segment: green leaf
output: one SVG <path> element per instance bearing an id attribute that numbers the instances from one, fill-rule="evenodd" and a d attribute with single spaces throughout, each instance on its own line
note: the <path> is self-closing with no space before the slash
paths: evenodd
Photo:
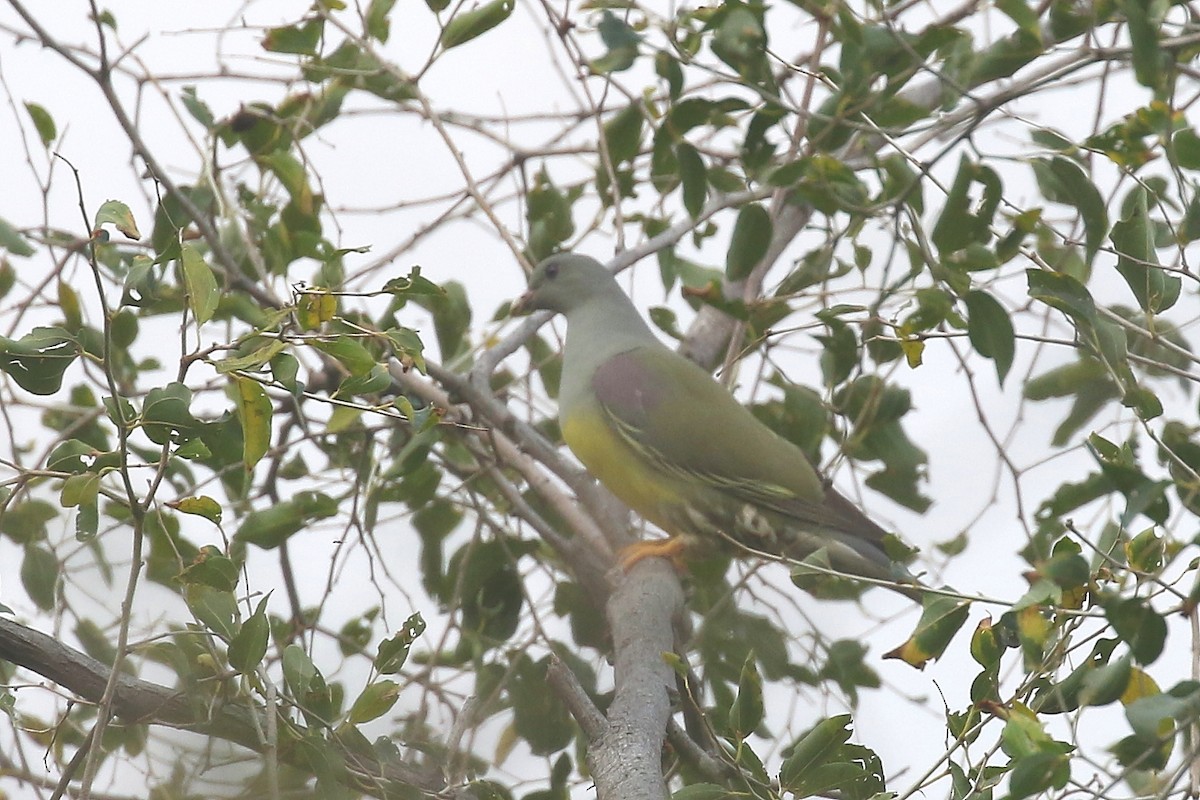
<path id="1" fill-rule="evenodd" d="M 220 375 L 235 371 L 253 371 L 270 361 L 287 347 L 286 343 L 281 339 L 273 338 L 246 355 L 227 358 L 216 362 L 212 365 Z"/>
<path id="2" fill-rule="evenodd" d="M 1037 13 L 1027 5 L 1026 0 L 997 0 L 996 7 L 1005 14 L 1024 31 L 1034 35 L 1040 35 Z"/>
<path id="3" fill-rule="evenodd" d="M 64 316 L 64 328 L 78 336 L 83 327 L 82 310 L 79 296 L 67 281 L 59 280 L 57 285 L 58 305 Z"/>
<path id="4" fill-rule="evenodd" d="M 337 502 L 324 493 L 304 491 L 298 493 L 291 499 L 277 503 L 267 508 L 253 511 L 245 516 L 235 536 L 236 541 L 253 544 L 265 549 L 272 549 L 285 541 L 291 536 L 303 529 L 309 522 L 334 516 L 338 510 Z"/>
<path id="5" fill-rule="evenodd" d="M 1015 624 L 1017 634 L 1026 670 L 1033 670 L 1040 667 L 1050 646 L 1054 641 L 1055 631 L 1047 611 L 1040 605 L 1032 601 L 1022 607 L 1020 604 L 1015 611 L 1010 613 Z"/>
<path id="6" fill-rule="evenodd" d="M 206 103 L 198 98 L 195 85 L 188 85 L 183 87 L 180 96 L 180 100 L 189 113 L 208 130 L 212 130 L 216 126 L 215 118 L 212 111 Z"/>
<path id="7" fill-rule="evenodd" d="M 1039 690 L 1032 707 L 1042 714 L 1055 714 L 1071 712 L 1085 705 L 1105 705 L 1120 699 L 1131 673 L 1131 661 L 1128 655 L 1117 661 L 1117 673 L 1124 671 L 1124 682 L 1118 687 L 1113 684 L 1120 681 L 1120 675 L 1113 672 L 1109 661 L 1118 641 L 1110 638 L 1097 641 L 1086 661 L 1057 683 L 1045 686 Z M 1086 686 L 1087 698 L 1083 698 Z"/>
<path id="8" fill-rule="evenodd" d="M 1109 224 L 1106 205 L 1099 191 L 1076 161 L 1061 156 L 1055 156 L 1050 159 L 1033 159 L 1032 166 L 1042 191 L 1048 200 L 1072 206 L 1079 212 L 1085 230 L 1085 263 L 1090 265 L 1109 230 Z"/>
<path id="9" fill-rule="evenodd" d="M 37 395 L 52 395 L 61 388 L 63 374 L 79 354 L 78 345 L 65 329 L 38 327 L 17 341 L 0 336 L 0 371 L 8 374 L 24 390 Z"/>
<path id="10" fill-rule="evenodd" d="M 1149 528 L 1126 542 L 1125 547 L 1125 553 L 1126 561 L 1131 568 L 1147 575 L 1154 575 L 1162 569 L 1165 557 L 1166 543 L 1154 528 Z"/>
<path id="11" fill-rule="evenodd" d="M 392 385 L 393 381 L 386 367 L 381 364 L 376 364 L 365 376 L 348 376 L 338 387 L 333 396 L 338 399 L 344 399 L 356 396 L 372 396 L 385 391 Z M 359 411 L 362 409 L 344 409 Z"/>
<path id="12" fill-rule="evenodd" d="M 102 204 L 95 217 L 94 228 L 98 231 L 105 223 L 111 223 L 125 236 L 132 240 L 139 240 L 141 236 L 131 211 L 126 204 L 115 200 L 108 200 Z"/>
<path id="13" fill-rule="evenodd" d="M 1110 663 L 1099 666 L 1089 674 L 1085 675 L 1079 698 L 1081 704 L 1089 706 L 1104 706 L 1120 700 L 1125 694 L 1129 686 L 1133 671 L 1131 655 L 1128 654 Z"/>
<path id="14" fill-rule="evenodd" d="M 447 361 L 466 351 L 470 343 L 467 337 L 472 317 L 472 309 L 464 286 L 459 281 L 447 281 L 439 290 L 437 294 L 430 296 L 418 296 L 417 300 L 433 313 L 435 333 L 443 361 Z"/>
<path id="15" fill-rule="evenodd" d="M 1074 278 L 1066 274 L 1036 269 L 1026 269 L 1029 296 L 1063 312 L 1076 321 L 1094 325 L 1096 320 L 1096 310 L 1094 301 L 1085 286 Z"/>
<path id="16" fill-rule="evenodd" d="M 22 234 L 5 219 L 0 218 L 0 247 L 15 255 L 25 257 L 31 256 L 35 251 Z"/>
<path id="17" fill-rule="evenodd" d="M 819 723 L 792 746 L 781 767 L 779 782 L 785 792 L 796 798 L 825 795 L 835 788 L 845 800 L 865 800 L 884 790 L 882 765 L 878 756 L 871 750 L 848 742 L 851 734 L 849 714 L 829 718 Z"/>
<path id="18" fill-rule="evenodd" d="M 310 658 L 303 648 L 296 644 L 290 644 L 284 650 L 282 658 L 282 665 L 285 681 L 295 698 L 302 698 L 307 695 L 314 682 L 318 681 L 320 674 Z"/>
<path id="19" fill-rule="evenodd" d="M 1122 0 L 1116 4 L 1124 13 L 1132 46 L 1132 62 L 1135 79 L 1142 85 L 1157 91 L 1165 88 L 1167 71 L 1173 57 L 1159 46 L 1159 32 L 1167 7 L 1167 3 L 1155 3 L 1144 0 Z"/>
<path id="20" fill-rule="evenodd" d="M 370 373 L 377 363 L 374 356 L 358 341 L 347 336 L 341 336 L 334 339 L 312 340 L 310 345 L 334 358 L 345 367 L 353 376 L 362 377 Z"/>
<path id="21" fill-rule="evenodd" d="M 26 593 L 38 608 L 44 611 L 54 610 L 59 584 L 61 579 L 57 558 L 48 550 L 40 546 L 31 544 L 25 546 L 20 572 L 20 578 Z"/>
<path id="22" fill-rule="evenodd" d="M 818 723 L 791 747 L 791 751 L 781 766 L 780 781 L 783 788 L 794 791 L 803 781 L 805 775 L 829 760 L 843 744 L 849 741 L 851 734 L 851 716 L 847 713 L 825 719 Z"/>
<path id="23" fill-rule="evenodd" d="M 388 18 L 397 0 L 371 0 L 365 15 L 365 26 L 368 34 L 381 42 L 387 42 L 390 34 L 390 22 Z"/>
<path id="24" fill-rule="evenodd" d="M 79 509 L 76 513 L 76 542 L 87 542 L 92 540 L 100 530 L 100 508 L 95 498 L 87 503 L 79 504 Z"/>
<path id="25" fill-rule="evenodd" d="M 299 368 L 299 362 L 291 353 L 281 352 L 270 359 L 270 368 L 272 377 L 276 383 L 282 386 L 295 397 L 299 396 L 305 385 L 298 380 Z"/>
<path id="26" fill-rule="evenodd" d="M 192 398 L 191 390 L 185 384 L 173 382 L 164 387 L 155 387 L 147 393 L 141 416 L 141 425 L 147 437 L 156 444 L 183 443 L 196 437 L 202 429 L 201 423 L 191 414 L 190 405 Z"/>
<path id="27" fill-rule="evenodd" d="M 720 5 L 721 12 L 715 15 L 716 29 L 710 43 L 713 52 L 748 82 L 771 89 L 775 88 L 770 65 L 767 59 L 767 35 L 761 19 L 761 6 L 757 8 L 739 2 Z"/>
<path id="28" fill-rule="evenodd" d="M 211 319 L 217 308 L 220 297 L 220 291 L 213 273 L 194 245 L 186 244 L 182 246 L 181 260 L 189 306 L 199 325 L 203 325 Z"/>
<path id="29" fill-rule="evenodd" d="M 641 38 L 628 23 L 619 18 L 608 9 L 604 9 L 601 20 L 597 27 L 602 40 L 608 49 L 608 53 L 589 63 L 591 70 L 598 74 L 606 74 L 623 71 L 631 67 L 637 58 Z"/>
<path id="30" fill-rule="evenodd" d="M 390 279 L 381 290 L 392 294 L 399 298 L 410 296 L 423 296 L 442 297 L 447 292 L 440 286 L 421 275 L 421 270 L 420 266 L 413 266 L 408 275 Z"/>
<path id="31" fill-rule="evenodd" d="M 1191 170 L 1200 170 L 1200 137 L 1193 128 L 1183 128 L 1175 133 L 1171 142 L 1172 153 L 1176 162 L 1181 168 Z"/>
<path id="32" fill-rule="evenodd" d="M 286 150 L 273 150 L 256 156 L 257 163 L 278 178 L 298 211 L 305 216 L 312 216 L 316 207 L 316 199 L 308 180 L 308 173 L 304 163 L 296 156 Z"/>
<path id="33" fill-rule="evenodd" d="M 745 659 L 740 674 L 737 697 L 729 711 L 729 721 L 730 729 L 738 739 L 744 739 L 751 735 L 762 722 L 764 715 L 764 708 L 762 679 L 758 672 L 754 654 L 752 650 Z"/>
<path id="34" fill-rule="evenodd" d="M 75 517 L 75 539 L 80 542 L 87 542 L 94 538 L 98 532 L 99 514 L 98 503 L 96 499 L 79 505 Z"/>
<path id="35" fill-rule="evenodd" d="M 843 639 L 831 643 L 828 649 L 827 659 L 817 675 L 823 680 L 835 681 L 852 703 L 856 700 L 858 687 L 878 688 L 881 684 L 880 676 L 866 662 L 867 648 L 864 643 L 856 639 Z"/>
<path id="36" fill-rule="evenodd" d="M 1003 188 L 999 175 L 989 167 L 973 162 L 965 154 L 960 161 L 959 170 L 946 200 L 943 210 L 931 234 L 931 239 L 943 257 L 963 249 L 973 243 L 986 244 L 991 238 L 990 226 L 996 210 L 1002 198 Z M 977 202 L 971 202 L 971 189 L 977 184 L 982 187 L 982 198 Z"/>
<path id="37" fill-rule="evenodd" d="M 1009 775 L 1009 794 L 1007 800 L 1017 800 L 1037 794 L 1049 789 L 1063 789 L 1070 777 L 1071 760 L 1067 753 L 1048 751 L 1040 751 L 1016 760 Z"/>
<path id="38" fill-rule="evenodd" d="M 972 638 L 969 648 L 972 658 L 983 667 L 989 668 L 998 664 L 1004 649 L 1001 645 L 996 632 L 992 625 L 990 617 L 981 619 Z"/>
<path id="39" fill-rule="evenodd" d="M 69 439 L 57 445 L 50 453 L 46 462 L 46 469 L 58 472 L 83 473 L 89 469 L 98 453 L 94 447 L 77 439 Z"/>
<path id="40" fill-rule="evenodd" d="M 1178 684 L 1166 693 L 1153 693 L 1134 699 L 1126 708 L 1126 716 L 1136 736 L 1144 743 L 1157 743 L 1161 738 L 1170 742 L 1175 722 L 1194 721 L 1200 709 L 1200 683 L 1189 679 Z"/>
<path id="41" fill-rule="evenodd" d="M 0 532 L 6 534 L 10 540 L 18 544 L 28 544 L 45 539 L 47 535 L 46 523 L 58 517 L 60 510 L 50 503 L 40 499 L 33 499 L 16 502 L 8 506 L 0 517 Z"/>
<path id="42" fill-rule="evenodd" d="M 999 383 L 1003 385 L 1004 380 L 1012 364 L 1015 353 L 1015 335 L 1009 314 L 995 298 L 983 291 L 971 291 L 964 298 L 968 313 L 968 334 L 972 345 L 981 355 L 994 361 Z"/>
<path id="43" fill-rule="evenodd" d="M 514 0 L 492 0 L 478 8 L 457 14 L 448 22 L 442 32 L 439 40 L 443 48 L 447 50 L 465 43 L 479 36 L 503 22 L 510 16 L 515 6 Z"/>
<path id="44" fill-rule="evenodd" d="M 466 632 L 493 646 L 505 641 L 518 629 L 524 596 L 522 580 L 515 563 L 514 542 L 493 540 L 480 543 L 468 543 L 458 550 L 451 559 L 446 582 L 448 586 L 463 586 L 463 595 L 459 601 L 462 618 L 461 627 Z"/>
<path id="45" fill-rule="evenodd" d="M 416 330 L 403 328 L 391 328 L 383 332 L 392 347 L 394 355 L 405 369 L 411 366 L 423 373 L 427 370 L 423 353 L 424 345 Z"/>
<path id="46" fill-rule="evenodd" d="M 572 217 L 571 202 L 553 182 L 545 170 L 540 170 L 526 196 L 526 218 L 529 230 L 528 245 L 532 257 L 539 261 L 553 253 L 574 234 L 575 228 Z"/>
<path id="47" fill-rule="evenodd" d="M 675 148 L 682 186 L 683 203 L 690 216 L 696 218 L 703 209 L 708 190 L 706 169 L 703 161 L 696 149 L 686 142 L 680 141 Z"/>
<path id="48" fill-rule="evenodd" d="M 768 210 L 759 203 L 750 203 L 740 209 L 731 238 L 731 242 L 726 257 L 726 276 L 733 281 L 745 279 L 766 254 L 771 240 L 773 227 Z"/>
<path id="49" fill-rule="evenodd" d="M 830 333 L 813 337 L 824 346 L 819 359 L 824 384 L 831 387 L 839 386 L 851 375 L 858 364 L 858 340 L 853 330 L 842 320 L 830 316 L 824 320 Z"/>
<path id="50" fill-rule="evenodd" d="M 1144 600 L 1140 598 L 1126 598 L 1109 602 L 1104 605 L 1106 616 L 1115 631 L 1130 648 L 1135 659 L 1142 665 L 1149 665 L 1162 654 L 1168 630 L 1165 619 Z"/>
<path id="51" fill-rule="evenodd" d="M 1001 736 L 1000 743 L 1004 753 L 1017 760 L 1036 753 L 1053 749 L 1054 741 L 1046 731 L 1043 724 L 1033 712 L 1023 704 L 1016 702 L 1011 705 Z"/>
<path id="52" fill-rule="evenodd" d="M 603 141 L 613 166 L 632 161 L 639 154 L 644 120 L 644 112 L 640 102 L 634 102 L 619 112 L 603 125 Z"/>
<path id="53" fill-rule="evenodd" d="M 674 190 L 680 181 L 680 169 L 675 150 L 674 138 L 665 123 L 654 134 L 652 145 L 649 177 L 652 185 L 660 194 L 665 195 Z"/>
<path id="54" fill-rule="evenodd" d="M 49 147 L 57 137 L 57 130 L 56 125 L 52 117 L 46 109 L 37 103 L 25 102 L 24 104 L 44 147 Z"/>
<path id="55" fill-rule="evenodd" d="M 199 622 L 226 641 L 231 641 L 236 634 L 235 620 L 237 616 L 236 599 L 231 591 L 218 589 L 203 583 L 193 583 L 185 585 L 184 596 L 189 609 Z"/>
<path id="56" fill-rule="evenodd" d="M 268 29 L 262 41 L 262 47 L 271 52 L 315 56 L 323 31 L 323 18 L 315 17 L 299 24 L 277 27 Z"/>
<path id="57" fill-rule="evenodd" d="M 237 412 L 243 435 L 243 467 L 250 472 L 269 449 L 272 430 L 272 404 L 261 384 L 255 380 L 234 376 L 234 383 Z"/>
<path id="58" fill-rule="evenodd" d="M 395 674 L 400 671 L 407 659 L 413 643 L 422 635 L 426 628 L 426 623 L 419 612 L 411 615 L 404 623 L 399 631 L 393 636 L 384 640 L 379 644 L 373 665 L 377 671 L 383 674 Z"/>
<path id="59" fill-rule="evenodd" d="M 185 585 L 201 584 L 223 592 L 232 592 L 237 586 L 239 575 L 239 565 L 215 546 L 205 545 L 195 554 L 188 565 L 176 576 L 176 580 Z"/>
<path id="60" fill-rule="evenodd" d="M 1126 281 L 1143 311 L 1150 313 L 1160 313 L 1172 307 L 1179 298 L 1181 290 L 1181 280 L 1178 276 L 1168 275 L 1159 265 L 1154 238 L 1154 225 L 1149 218 L 1147 193 L 1144 187 L 1139 186 L 1134 192 L 1129 214 L 1112 227 L 1111 240 L 1118 254 L 1117 270 Z"/>
<path id="61" fill-rule="evenodd" d="M 201 439 L 197 438 L 189 441 L 181 445 L 175 449 L 173 455 L 176 457 L 188 460 L 192 460 L 205 459 L 210 457 L 214 454 Z"/>
<path id="62" fill-rule="evenodd" d="M 549 655 L 535 661 L 523 652 L 517 651 L 506 688 L 512 705 L 514 730 L 534 754 L 543 756 L 555 753 L 570 744 L 574 730 L 574 725 L 563 703 L 554 692 L 548 691 L 546 674 L 550 659 L 554 657 Z"/>
<path id="63" fill-rule="evenodd" d="M 71 476 L 64 481 L 60 496 L 60 503 L 63 507 L 68 508 L 88 504 L 95 505 L 100 486 L 100 475 L 92 473 L 84 473 Z"/>
<path id="64" fill-rule="evenodd" d="M 230 642 L 227 651 L 227 657 L 231 667 L 243 674 L 254 672 L 265 656 L 269 641 L 270 625 L 266 612 L 269 595 L 261 599 L 255 611 L 242 625 L 240 629 Z"/>
<path id="65" fill-rule="evenodd" d="M 82 619 L 74 626 L 74 634 L 88 655 L 106 664 L 112 664 L 116 658 L 117 651 L 112 636 L 91 619 Z"/>
<path id="66" fill-rule="evenodd" d="M 390 680 L 381 680 L 366 687 L 353 704 L 349 712 L 349 721 L 353 724 L 359 724 L 373 720 L 385 714 L 394 706 L 398 699 L 400 691 L 400 685 Z"/>
<path id="67" fill-rule="evenodd" d="M 655 54 L 655 71 L 658 76 L 667 82 L 670 96 L 673 101 L 678 101 L 683 87 L 684 80 L 682 68 L 678 60 L 665 50 L 661 50 Z"/>

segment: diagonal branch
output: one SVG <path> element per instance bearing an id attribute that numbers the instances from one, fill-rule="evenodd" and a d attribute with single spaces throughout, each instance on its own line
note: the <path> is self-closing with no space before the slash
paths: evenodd
<path id="1" fill-rule="evenodd" d="M 266 746 L 259 734 L 265 721 L 257 718 L 261 712 L 246 705 L 227 703 L 218 705 L 206 716 L 198 716 L 187 696 L 182 692 L 122 673 L 116 677 L 112 703 L 113 713 L 127 722 L 156 724 L 200 733 L 235 743 L 256 752 L 263 752 Z M 94 704 L 103 697 L 112 672 L 109 666 L 47 635 L 0 616 L 0 658 L 30 670 Z M 344 753 L 348 764 L 344 782 L 361 791 L 376 795 L 390 782 L 406 784 L 424 792 L 435 793 L 446 789 L 439 770 L 424 765 L 395 762 L 368 761 L 359 753 Z M 309 766 L 301 748 L 281 748 L 280 759 L 307 770 Z"/>

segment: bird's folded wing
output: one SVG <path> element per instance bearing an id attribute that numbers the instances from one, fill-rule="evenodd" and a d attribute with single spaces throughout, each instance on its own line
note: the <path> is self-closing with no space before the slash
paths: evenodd
<path id="1" fill-rule="evenodd" d="M 774 511 L 807 528 L 844 532 L 881 546 L 886 533 L 823 482 L 800 450 L 768 429 L 703 370 L 667 348 L 647 346 L 627 351 L 609 359 L 596 370 L 591 383 L 596 400 L 614 432 L 658 471 L 692 487 L 695 493 L 713 493 L 712 503 L 721 498 L 739 504 L 749 503 Z"/>

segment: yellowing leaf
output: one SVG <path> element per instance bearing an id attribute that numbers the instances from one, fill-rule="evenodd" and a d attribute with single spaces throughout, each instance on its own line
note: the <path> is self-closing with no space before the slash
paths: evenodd
<path id="1" fill-rule="evenodd" d="M 1151 676 L 1138 667 L 1133 667 L 1129 681 L 1119 700 L 1125 707 L 1142 698 L 1161 694 L 1161 690 L 1157 684 Z"/>
<path id="2" fill-rule="evenodd" d="M 201 516 L 219 525 L 222 515 L 222 508 L 218 502 L 209 496 L 203 495 L 184 498 L 168 505 L 183 513 Z"/>
<path id="3" fill-rule="evenodd" d="M 98 230 L 106 223 L 112 223 L 123 235 L 132 240 L 139 240 L 141 236 L 131 211 L 126 204 L 115 200 L 109 200 L 104 202 L 96 214 L 94 227 Z"/>
<path id="4" fill-rule="evenodd" d="M 238 417 L 242 425 L 244 443 L 243 450 L 243 462 L 246 469 L 251 470 L 268 450 L 270 446 L 272 406 L 262 386 L 254 380 L 234 377 Z"/>
<path id="5" fill-rule="evenodd" d="M 885 659 L 899 659 L 921 670 L 929 660 L 939 658 L 951 640 L 967 619 L 970 602 L 945 595 L 927 594 L 924 599 L 922 615 L 913 633 L 903 644 L 884 655 Z"/>
<path id="6" fill-rule="evenodd" d="M 326 292 L 305 292 L 298 300 L 296 313 L 299 324 L 305 330 L 317 330 L 323 323 L 332 319 L 337 309 L 337 300 L 335 296 Z"/>
<path id="7" fill-rule="evenodd" d="M 905 338 L 900 340 L 899 344 L 909 367 L 914 369 L 920 366 L 923 362 L 923 352 L 925 348 L 925 342 L 918 338 Z"/>

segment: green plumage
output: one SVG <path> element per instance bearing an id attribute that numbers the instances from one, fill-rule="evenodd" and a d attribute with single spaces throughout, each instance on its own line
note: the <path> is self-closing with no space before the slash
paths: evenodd
<path id="1" fill-rule="evenodd" d="M 608 270 L 587 256 L 560 254 L 544 260 L 533 272 L 528 293 L 519 300 L 514 310 L 548 309 L 565 315 L 568 326 L 560 393 L 560 421 L 567 444 L 593 474 L 630 507 L 672 535 L 737 542 L 761 552 L 802 560 L 823 547 L 835 569 L 871 578 L 912 583 L 912 577 L 885 553 L 886 533 L 824 481 L 797 447 L 772 432 L 698 366 L 660 343 Z M 911 596 L 911 585 L 898 588 Z"/>

